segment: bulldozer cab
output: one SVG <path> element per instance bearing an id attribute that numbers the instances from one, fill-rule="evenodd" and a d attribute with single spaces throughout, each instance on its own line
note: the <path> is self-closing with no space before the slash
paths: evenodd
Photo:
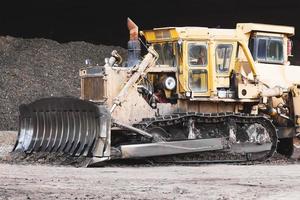
<path id="1" fill-rule="evenodd" d="M 226 91 L 230 90 L 230 78 L 232 71 L 236 70 L 237 66 L 236 63 L 239 50 L 248 59 L 252 59 L 247 47 L 240 48 L 241 45 L 246 45 L 243 40 L 242 36 L 238 35 L 234 29 L 211 29 L 200 27 L 183 27 L 177 28 L 160 28 L 142 32 L 148 42 L 154 45 L 154 49 L 159 53 L 159 58 L 157 63 L 157 67 L 166 67 L 177 68 L 176 78 L 178 87 L 177 92 L 180 98 L 186 98 L 190 99 L 218 97 L 218 91 Z M 248 62 L 253 65 L 251 69 L 254 69 L 253 60 Z"/>
<path id="2" fill-rule="evenodd" d="M 215 82 L 217 88 L 229 88 L 229 78 L 230 72 L 234 67 L 234 58 L 233 50 L 236 50 L 236 42 L 230 42 L 223 40 L 212 42 L 208 40 L 203 40 L 193 41 L 185 40 L 184 44 L 186 52 L 184 53 L 185 61 L 183 64 L 183 71 L 181 80 L 187 80 L 186 83 L 187 87 L 185 88 L 186 92 L 191 92 L 193 97 L 198 97 L 209 96 L 213 95 L 214 87 Z"/>

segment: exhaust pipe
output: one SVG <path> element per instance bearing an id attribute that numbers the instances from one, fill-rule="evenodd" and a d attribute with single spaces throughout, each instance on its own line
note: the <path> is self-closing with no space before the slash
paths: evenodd
<path id="1" fill-rule="evenodd" d="M 128 42 L 128 56 L 127 67 L 133 67 L 138 64 L 139 64 L 141 55 L 141 45 L 139 40 L 138 39 L 138 26 L 129 18 L 127 18 L 127 24 L 129 31 L 130 36 L 130 40 Z"/>

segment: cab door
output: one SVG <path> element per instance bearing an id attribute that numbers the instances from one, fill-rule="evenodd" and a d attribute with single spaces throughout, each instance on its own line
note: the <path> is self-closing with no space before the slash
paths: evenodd
<path id="1" fill-rule="evenodd" d="M 186 62 L 187 66 L 186 65 L 187 73 L 187 87 L 192 93 L 192 97 L 205 96 L 209 96 L 209 82 L 208 69 L 209 63 L 208 54 L 208 45 L 206 41 L 200 42 L 194 42 L 190 41 L 192 42 L 187 42 L 186 46 L 187 50 Z"/>

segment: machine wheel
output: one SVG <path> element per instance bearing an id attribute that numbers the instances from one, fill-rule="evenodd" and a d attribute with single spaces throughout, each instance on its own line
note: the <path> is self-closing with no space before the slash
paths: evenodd
<path id="1" fill-rule="evenodd" d="M 149 133 L 154 136 L 153 137 L 152 142 L 164 142 L 168 140 L 169 136 L 168 132 L 164 129 L 160 127 L 156 126 L 157 127 L 153 127 L 146 131 Z"/>

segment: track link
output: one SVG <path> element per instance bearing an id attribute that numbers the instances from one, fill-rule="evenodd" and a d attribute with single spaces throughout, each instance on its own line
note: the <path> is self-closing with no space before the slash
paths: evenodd
<path id="1" fill-rule="evenodd" d="M 230 112 L 220 113 L 202 113 L 189 112 L 185 113 L 176 113 L 169 115 L 160 116 L 152 118 L 146 118 L 134 125 L 137 128 L 150 132 L 155 128 L 163 129 L 167 133 L 162 136 L 165 141 L 192 139 L 188 135 L 188 125 L 191 119 L 195 123 L 194 125 L 199 132 L 206 132 L 206 134 L 194 135 L 194 137 L 203 138 L 225 137 L 230 142 L 230 137 L 228 133 L 228 126 L 234 126 L 235 128 L 236 136 L 241 140 L 249 140 L 249 136 L 245 132 L 245 128 L 251 129 L 251 126 L 257 126 L 262 127 L 268 133 L 271 144 L 269 151 L 260 151 L 248 153 L 246 149 L 244 153 L 242 148 L 247 148 L 248 142 L 243 143 L 239 141 L 235 143 L 233 142 L 229 148 L 222 151 L 208 152 L 203 152 L 198 154 L 188 155 L 168 156 L 153 158 L 159 162 L 177 163 L 202 162 L 237 162 L 258 161 L 262 161 L 266 160 L 272 156 L 276 150 L 277 144 L 277 131 L 274 125 L 267 117 L 258 115 L 252 115 L 241 113 L 234 113 Z M 241 153 L 232 152 L 232 147 L 239 146 Z M 257 145 L 258 149 L 261 146 Z M 176 133 L 174 135 L 174 129 Z M 179 138 L 178 135 L 182 135 Z"/>

